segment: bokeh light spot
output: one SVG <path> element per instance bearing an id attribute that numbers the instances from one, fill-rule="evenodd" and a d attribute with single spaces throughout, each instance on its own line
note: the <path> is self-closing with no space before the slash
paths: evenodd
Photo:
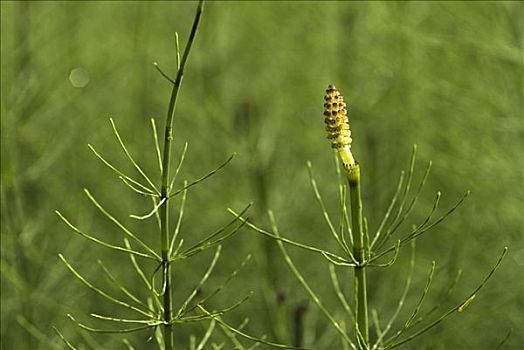
<path id="1" fill-rule="evenodd" d="M 69 76 L 69 80 L 72 85 L 77 88 L 82 88 L 86 86 L 89 82 L 89 74 L 87 70 L 83 68 L 79 67 L 78 68 L 74 68 L 71 72 Z"/>

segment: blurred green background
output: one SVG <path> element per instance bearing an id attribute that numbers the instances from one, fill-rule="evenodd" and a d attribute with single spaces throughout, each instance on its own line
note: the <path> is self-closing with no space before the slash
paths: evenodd
<path id="1" fill-rule="evenodd" d="M 399 321 L 405 320 L 419 297 L 431 259 L 438 261 L 433 288 L 424 304 L 427 311 L 435 304 L 454 306 L 486 275 L 504 246 L 511 248 L 499 271 L 464 313 L 456 314 L 423 337 L 405 345 L 405 349 L 495 349 L 510 329 L 514 330 L 502 349 L 521 349 L 524 342 L 524 239 L 524 139 L 523 54 L 524 4 L 520 2 L 208 2 L 186 72 L 175 121 L 175 158 L 187 140 L 190 148 L 180 179 L 195 179 L 237 151 L 234 162 L 215 177 L 189 191 L 182 235 L 191 243 L 232 217 L 225 211 L 228 207 L 239 209 L 254 200 L 250 216 L 262 226 L 268 226 L 264 213 L 273 208 L 282 234 L 299 241 L 335 250 L 309 184 L 305 164 L 311 159 L 319 185 L 332 215 L 338 218 L 335 168 L 323 126 L 322 107 L 325 86 L 334 82 L 349 102 L 355 154 L 362 165 L 364 206 L 372 229 L 376 228 L 394 190 L 400 169 L 406 168 L 412 144 L 418 143 L 420 160 L 416 178 L 420 178 L 425 163 L 432 159 L 435 166 L 406 230 L 429 210 L 436 191 L 443 191 L 442 208 L 449 206 L 468 189 L 473 192 L 464 205 L 439 227 L 418 240 L 415 283 Z M 71 276 L 56 255 L 61 252 L 86 276 L 109 289 L 96 261 L 101 258 L 135 292 L 142 288 L 126 257 L 92 244 L 71 232 L 52 212 L 57 208 L 81 228 L 114 242 L 121 242 L 121 233 L 92 206 L 81 191 L 88 187 L 106 207 L 156 247 L 155 222 L 135 222 L 126 215 L 147 213 L 149 202 L 131 192 L 91 154 L 86 145 L 90 143 L 119 166 L 131 171 L 111 132 L 108 116 L 113 116 L 132 152 L 156 180 L 158 176 L 149 120 L 152 116 L 162 128 L 171 86 L 152 67 L 155 60 L 170 74 L 174 73 L 174 34 L 177 30 L 184 46 L 197 3 L 189 2 L 1 2 L 1 163 L 2 169 L 1 254 L 1 349 L 63 349 L 51 326 L 56 326 L 80 349 L 125 349 L 121 336 L 92 335 L 80 330 L 65 316 L 68 312 L 91 324 L 89 312 L 122 314 L 120 310 L 100 299 Z M 339 349 L 340 342 L 286 267 L 274 243 L 246 229 L 226 243 L 221 260 L 204 293 L 222 282 L 249 252 L 255 258 L 209 306 L 213 308 L 230 305 L 253 289 L 251 300 L 224 318 L 236 326 L 249 316 L 248 333 L 292 344 L 296 317 L 302 317 L 307 332 L 303 344 L 315 349 Z M 394 268 L 370 272 L 369 304 L 378 310 L 383 324 L 393 312 L 402 289 L 409 251 L 404 250 Z M 330 285 L 326 262 L 317 256 L 290 248 L 292 257 L 332 311 L 342 312 Z M 175 300 L 180 300 L 195 286 L 213 255 L 210 251 L 174 267 Z M 187 348 L 190 333 L 202 337 L 204 326 L 194 325 L 174 328 L 179 349 Z M 155 349 L 148 332 L 125 335 L 137 349 Z M 443 299 L 441 292 L 461 267 L 464 273 L 451 296 Z M 344 289 L 350 285 L 350 274 L 342 272 Z M 217 329 L 216 342 L 224 337 Z"/>

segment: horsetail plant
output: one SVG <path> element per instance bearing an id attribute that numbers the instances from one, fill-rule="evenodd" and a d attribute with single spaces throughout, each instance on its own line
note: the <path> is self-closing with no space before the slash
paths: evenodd
<path id="1" fill-rule="evenodd" d="M 99 153 L 93 146 L 88 145 L 93 154 L 115 173 L 125 186 L 137 194 L 151 200 L 152 210 L 144 215 L 130 215 L 132 219 L 143 220 L 155 218 L 158 223 L 160 248 L 159 252 L 147 244 L 104 207 L 88 189 L 83 190 L 87 197 L 101 213 L 124 233 L 123 245 L 113 244 L 85 232 L 75 225 L 60 212 L 55 212 L 63 222 L 76 233 L 85 238 L 104 247 L 127 255 L 140 283 L 146 287 L 148 295 L 146 300 L 133 293 L 121 283 L 103 262 L 99 260 L 99 265 L 109 281 L 122 295 L 118 296 L 112 295 L 88 280 L 60 253 L 60 259 L 75 277 L 90 289 L 103 298 L 138 315 L 137 319 L 91 313 L 94 319 L 120 324 L 123 328 L 113 329 L 91 327 L 79 321 L 68 313 L 69 318 L 81 328 L 91 332 L 124 334 L 144 330 L 150 330 L 160 349 L 171 350 L 175 348 L 174 326 L 182 324 L 208 321 L 209 324 L 205 333 L 198 343 L 195 337 L 191 336 L 189 341 L 191 350 L 200 350 L 206 347 L 218 324 L 227 338 L 239 349 L 245 349 L 236 338 L 237 335 L 256 342 L 282 348 L 288 347 L 248 335 L 242 331 L 247 319 L 238 327 L 234 327 L 224 322 L 221 316 L 245 302 L 249 295 L 220 310 L 214 310 L 205 305 L 208 300 L 220 292 L 224 287 L 250 259 L 250 254 L 222 285 L 215 288 L 209 295 L 197 298 L 202 287 L 210 276 L 221 254 L 221 243 L 238 232 L 245 223 L 235 217 L 227 223 L 188 248 L 183 248 L 184 242 L 181 227 L 188 190 L 218 172 L 232 160 L 233 155 L 222 164 L 205 175 L 191 182 L 184 181 L 180 188 L 176 190 L 177 177 L 185 159 L 188 143 L 185 143 L 173 175 L 170 174 L 173 138 L 173 123 L 178 95 L 184 75 L 184 70 L 198 29 L 205 1 L 199 0 L 196 12 L 186 46 L 181 58 L 177 34 L 175 35 L 176 43 L 176 76 L 173 80 L 154 62 L 155 68 L 173 85 L 168 105 L 162 150 L 161 152 L 155 119 L 151 119 L 151 123 L 160 177 L 159 187 L 134 159 L 125 144 L 113 119 L 110 119 L 112 130 L 123 152 L 141 179 L 125 174 Z M 191 293 L 181 302 L 179 308 L 175 309 L 171 269 L 173 264 L 192 257 L 211 248 L 215 248 L 215 253 L 207 270 Z M 181 196 L 177 219 L 172 235 L 169 223 L 171 202 L 177 194 Z M 155 267 L 150 275 L 145 273 L 144 261 L 153 262 Z M 70 342 L 55 328 L 60 338 L 68 348 L 75 349 L 74 345 Z M 213 348 L 219 349 L 225 346 L 224 343 L 212 343 Z M 134 348 L 126 338 L 122 340 L 129 350 Z M 243 216 L 251 205 L 247 205 L 241 212 Z"/>
<path id="2" fill-rule="evenodd" d="M 421 181 L 413 194 L 412 185 L 416 155 L 416 144 L 413 148 L 407 174 L 402 171 L 392 199 L 377 229 L 371 235 L 367 219 L 363 213 L 361 190 L 361 174 L 360 167 L 351 150 L 352 139 L 345 100 L 335 86 L 329 84 L 324 99 L 324 113 L 327 135 L 335 152 L 335 163 L 339 180 L 338 189 L 340 208 L 340 223 L 337 229 L 327 210 L 313 174 L 311 162 L 307 163 L 311 185 L 329 232 L 338 245 L 339 251 L 335 253 L 316 247 L 297 242 L 284 237 L 279 232 L 273 212 L 269 210 L 269 219 L 271 223 L 271 230 L 266 230 L 255 225 L 239 213 L 229 209 L 232 214 L 247 224 L 252 230 L 275 240 L 289 268 L 317 306 L 340 336 L 343 349 L 364 350 L 389 350 L 403 345 L 428 331 L 456 312 L 463 312 L 473 300 L 498 268 L 507 252 L 508 247 L 504 247 L 502 253 L 495 264 L 484 279 L 460 302 L 435 318 L 433 314 L 440 306 L 433 307 L 426 315 L 421 315 L 422 306 L 430 288 L 436 265 L 434 260 L 429 270 L 426 282 L 419 299 L 409 317 L 397 331 L 393 332 L 394 325 L 405 303 L 410 287 L 415 264 L 415 242 L 417 238 L 442 222 L 460 206 L 468 195 L 469 191 L 439 217 L 434 218 L 441 198 L 441 193 L 437 191 L 432 208 L 422 222 L 418 224 L 387 246 L 397 231 L 408 218 L 415 205 L 428 176 L 431 166 L 429 161 Z M 374 340 L 370 335 L 370 317 L 368 308 L 366 272 L 368 268 L 386 268 L 395 264 L 401 248 L 409 244 L 411 248 L 410 266 L 401 297 L 391 318 L 385 325 L 380 325 L 379 314 L 374 308 L 371 312 L 371 320 L 375 333 Z M 294 246 L 318 254 L 327 260 L 333 289 L 344 311 L 343 316 L 330 312 L 297 268 L 287 251 L 284 244 Z M 336 268 L 353 269 L 353 304 L 348 301 L 349 291 L 342 290 Z M 460 275 L 461 269 L 446 293 L 450 294 Z M 353 336 L 344 326 L 353 323 Z M 349 211 L 347 205 L 347 190 L 349 186 Z M 344 184 L 341 167 L 348 184 Z"/>

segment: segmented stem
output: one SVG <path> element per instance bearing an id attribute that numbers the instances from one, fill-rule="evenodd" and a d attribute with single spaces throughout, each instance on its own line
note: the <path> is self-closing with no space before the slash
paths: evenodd
<path id="1" fill-rule="evenodd" d="M 169 253 L 170 244 L 169 235 L 169 175 L 173 134 L 173 119 L 179 90 L 183 77 L 185 64 L 188 58 L 191 47 L 195 37 L 203 10 L 204 1 L 200 0 L 197 9 L 191 30 L 175 80 L 173 84 L 166 120 L 162 167 L 160 200 L 164 201 L 159 210 L 160 216 L 160 221 L 162 260 L 162 274 L 164 283 L 163 294 L 163 303 L 164 313 L 163 317 L 164 325 L 163 333 L 165 350 L 172 350 L 173 346 L 172 311 L 172 303 L 171 296 L 172 292 Z"/>
<path id="2" fill-rule="evenodd" d="M 350 190 L 351 217 L 352 221 L 353 247 L 353 254 L 358 263 L 361 264 L 365 261 L 365 254 L 368 242 L 364 240 L 362 212 L 362 205 L 360 183 L 360 168 L 358 162 L 347 167 L 347 174 Z M 368 330 L 368 320 L 366 280 L 366 270 L 365 265 L 354 266 L 354 285 L 355 307 L 355 335 L 359 349 L 363 350 L 368 348 L 369 341 Z"/>

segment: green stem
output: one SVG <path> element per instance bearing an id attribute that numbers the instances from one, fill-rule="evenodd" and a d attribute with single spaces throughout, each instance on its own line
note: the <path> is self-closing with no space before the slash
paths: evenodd
<path id="1" fill-rule="evenodd" d="M 362 208 L 360 181 L 360 168 L 358 164 L 353 164 L 346 170 L 350 188 L 350 196 L 353 242 L 353 255 L 359 264 L 364 263 L 367 242 L 364 239 L 363 229 Z M 355 337 L 360 350 L 367 349 L 369 344 L 368 327 L 367 293 L 366 288 L 366 269 L 364 265 L 354 267 L 354 284 L 355 306 Z"/>
<path id="2" fill-rule="evenodd" d="M 166 199 L 159 210 L 160 214 L 160 222 L 162 258 L 162 272 L 164 284 L 163 293 L 163 301 L 164 313 L 163 317 L 164 325 L 164 346 L 165 350 L 173 350 L 172 310 L 172 303 L 171 296 L 172 292 L 171 281 L 171 271 L 169 257 L 169 248 L 170 244 L 169 235 L 169 195 L 168 191 L 169 187 L 169 175 L 171 155 L 171 149 L 173 137 L 173 119 L 179 90 L 183 77 L 185 64 L 188 58 L 191 47 L 195 37 L 203 10 L 204 1 L 200 0 L 198 4 L 197 10 L 190 33 L 176 77 L 171 94 L 167 115 L 165 130 L 161 182 L 161 193 L 160 200 Z"/>

